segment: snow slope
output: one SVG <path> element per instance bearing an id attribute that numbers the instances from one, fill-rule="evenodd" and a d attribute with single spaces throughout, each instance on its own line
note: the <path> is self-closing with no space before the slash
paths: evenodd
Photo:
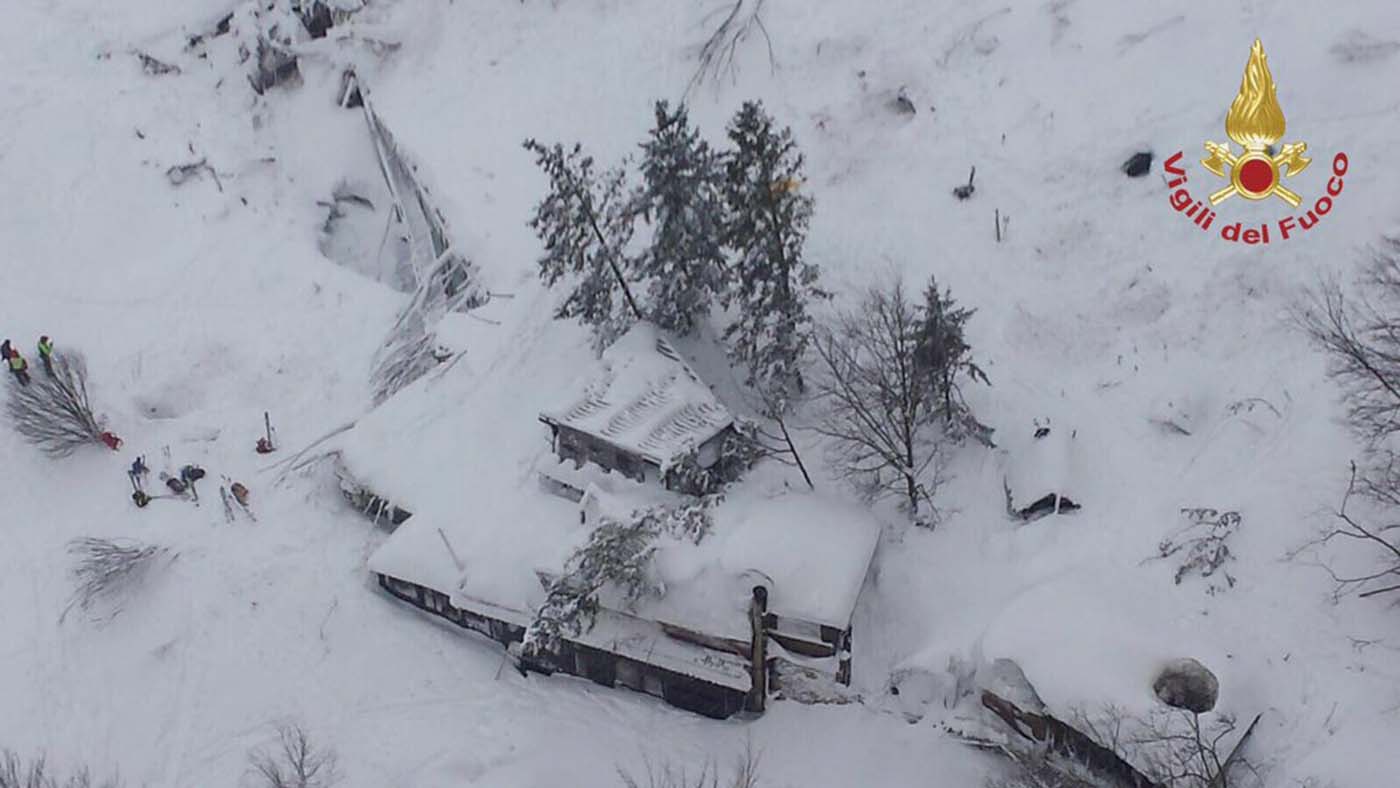
<path id="1" fill-rule="evenodd" d="M 453 454 L 545 441 L 532 400 L 551 399 L 589 365 L 585 332 L 553 321 L 532 265 L 538 246 L 523 220 L 545 184 L 519 141 L 579 141 L 608 162 L 634 149 L 657 98 L 680 98 L 713 18 L 710 5 L 606 0 L 554 3 L 380 2 L 360 32 L 404 45 L 382 63 L 355 46 L 306 59 L 304 85 L 255 100 L 223 43 L 202 60 L 181 53 L 183 34 L 206 29 L 230 4 L 12 0 L 0 38 L 0 330 L 27 349 L 40 332 L 88 353 L 96 398 L 128 446 L 53 463 L 1 429 L 0 745 L 121 773 L 135 786 L 236 785 L 278 719 L 297 719 L 340 752 L 346 785 L 616 785 L 614 765 L 729 758 L 749 738 L 764 752 L 765 785 L 975 785 L 991 764 L 939 734 L 936 710 L 916 726 L 893 714 L 885 689 L 892 670 L 1014 656 L 1052 707 L 1149 706 L 1152 668 L 1171 657 L 1195 655 L 1221 676 L 1223 710 L 1266 714 L 1257 735 L 1272 785 L 1387 786 L 1395 770 L 1397 620 L 1382 604 L 1330 600 L 1326 573 L 1285 556 L 1325 522 L 1356 448 L 1342 427 L 1323 362 L 1281 318 L 1299 290 L 1325 271 L 1350 271 L 1365 244 L 1395 226 L 1400 197 L 1385 178 L 1400 116 L 1393 90 L 1400 54 L 1348 63 L 1332 49 L 1363 31 L 1378 42 L 1400 40 L 1400 11 L 1380 0 L 1314 7 L 1244 1 L 1211 8 L 1123 3 L 767 2 L 775 70 L 759 37 L 740 47 L 735 75 L 694 94 L 692 116 L 715 142 L 740 101 L 759 96 L 804 146 L 817 210 L 808 250 L 845 306 L 881 276 L 920 286 L 931 272 L 973 307 L 972 343 L 995 385 L 972 393 L 978 414 L 1007 434 L 1045 416 L 1083 426 L 1084 511 L 1019 527 L 1005 520 L 1001 482 L 1009 457 L 970 448 L 955 459 L 941 527 L 932 533 L 890 526 L 857 613 L 855 667 L 865 706 L 811 707 L 779 702 L 761 720 L 717 723 L 572 679 L 520 678 L 492 645 L 445 629 L 376 592 L 363 561 L 383 537 L 344 508 L 323 468 L 284 481 L 250 450 L 270 409 L 286 454 L 367 410 L 369 359 L 405 297 L 321 257 L 316 248 L 324 201 L 341 179 L 374 177 L 360 113 L 333 107 L 340 58 L 359 60 L 379 109 L 424 176 L 498 298 L 461 328 L 468 357 L 375 417 L 385 427 L 461 410 L 464 435 L 440 435 L 422 465 L 387 470 L 457 492 L 464 507 L 511 515 L 498 485 L 529 473 L 517 465 L 474 480 L 453 475 Z M 1196 197 L 1214 186 L 1195 160 L 1203 139 L 1218 139 L 1253 36 L 1267 47 L 1292 138 L 1307 140 L 1316 162 L 1289 185 L 1306 196 L 1322 193 L 1331 151 L 1346 150 L 1352 166 L 1332 214 L 1302 238 L 1262 248 L 1226 244 L 1174 215 L 1160 173 L 1130 181 L 1115 169 L 1133 150 L 1184 151 Z M 70 593 L 64 542 L 79 535 L 131 535 L 179 551 L 111 624 L 59 618 Z M 1147 558 L 1189 505 L 1241 511 L 1234 588 L 1213 597 Z M 166 500 L 132 508 L 122 469 L 140 451 L 159 469 L 162 448 L 210 468 L 202 507 Z M 259 522 L 226 524 L 212 490 L 222 474 L 250 485 Z M 165 168 L 207 157 L 220 176 L 171 187 Z M 133 46 L 178 64 L 184 74 L 157 78 L 142 73 Z M 1282 204 L 1230 204 L 1232 218 L 1276 219 Z M 961 204 L 948 193 L 975 163 L 977 195 Z M 902 86 L 919 111 L 911 118 L 887 107 Z M 992 238 L 993 210 L 1010 218 L 1004 243 Z M 1192 434 L 1167 434 L 1152 422 L 1169 416 Z M 557 389 L 522 399 L 517 386 Z M 823 489 L 843 490 L 820 468 Z"/>

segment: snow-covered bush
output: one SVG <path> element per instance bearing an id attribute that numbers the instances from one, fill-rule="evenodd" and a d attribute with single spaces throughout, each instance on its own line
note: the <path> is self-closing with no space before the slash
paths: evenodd
<path id="1" fill-rule="evenodd" d="M 299 725 L 290 724 L 278 726 L 276 745 L 253 751 L 248 758 L 258 788 L 329 788 L 338 782 L 337 756 L 334 750 L 314 744 L 306 731 Z"/>
<path id="2" fill-rule="evenodd" d="M 11 750 L 5 750 L 0 755 L 0 788 L 117 788 L 121 784 L 114 778 L 99 781 L 93 778 L 88 770 L 84 767 L 64 780 L 50 771 L 44 756 L 36 757 L 27 763 Z"/>
<path id="3" fill-rule="evenodd" d="M 64 617 L 75 605 L 86 613 L 93 613 L 101 602 L 111 606 L 104 617 L 109 619 L 121 612 L 127 594 L 141 582 L 157 559 L 175 557 L 167 548 L 130 539 L 113 539 L 85 537 L 70 541 L 68 551 L 76 560 L 71 572 L 76 588 L 72 599 L 64 612 Z"/>
<path id="4" fill-rule="evenodd" d="M 21 436 L 51 456 L 64 457 L 83 445 L 102 442 L 102 429 L 92 407 L 87 389 L 87 371 L 85 361 L 81 354 L 72 351 L 54 353 L 51 373 L 31 369 L 29 385 L 11 385 L 6 408 L 9 423 Z"/>

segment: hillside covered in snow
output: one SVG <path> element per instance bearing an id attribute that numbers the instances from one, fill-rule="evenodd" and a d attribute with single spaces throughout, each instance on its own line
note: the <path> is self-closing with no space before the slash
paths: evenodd
<path id="1" fill-rule="evenodd" d="M 1230 718 L 1221 757 L 1256 718 L 1235 787 L 1381 788 L 1400 775 L 1400 621 L 1389 597 L 1335 581 L 1385 570 L 1374 544 L 1326 535 L 1367 446 L 1348 425 L 1342 387 L 1296 317 L 1327 280 L 1364 297 L 1359 275 L 1400 218 L 1389 153 L 1400 137 L 1400 11 L 1392 3 L 1156 5 L 1099 0 L 841 3 L 834 0 L 649 3 L 638 0 L 334 0 L 308 25 L 287 1 L 11 0 L 0 36 L 0 327 L 44 381 L 37 337 L 85 357 L 94 416 L 123 442 L 50 458 L 9 424 L 0 430 L 0 749 L 141 786 L 260 786 L 255 760 L 291 724 L 336 753 L 336 786 L 617 786 L 653 767 L 699 771 L 756 752 L 759 786 L 979 786 L 1015 771 L 1004 752 L 1019 736 L 983 702 L 987 689 L 1088 731 L 1164 713 L 1153 679 L 1172 660 L 1198 659 L 1219 681 L 1207 731 Z M 557 317 L 569 283 L 541 281 L 542 238 L 528 223 L 553 184 L 523 141 L 583 147 L 599 171 L 639 159 L 659 101 L 686 108 L 696 130 L 718 152 L 744 103 L 757 100 L 803 155 L 803 176 L 780 187 L 812 201 L 803 259 L 820 270 L 810 328 L 826 335 L 898 283 L 918 301 L 932 276 L 965 307 L 968 353 L 984 377 L 961 385 L 984 439 L 949 440 L 925 476 L 928 507 L 912 518 L 896 494 L 870 502 L 851 481 L 820 396 L 793 396 L 780 426 L 726 349 L 745 310 L 716 302 L 693 329 L 660 343 L 644 324 L 605 353 L 589 325 Z M 522 630 L 570 590 L 558 581 L 608 518 L 688 500 L 669 474 L 686 454 L 755 425 L 803 458 L 762 457 L 704 510 L 705 529 L 648 533 L 645 595 L 604 587 L 590 645 L 659 661 L 748 697 L 763 679 L 736 656 L 754 636 L 819 687 L 776 683 L 761 713 L 735 705 L 713 719 L 676 707 L 673 696 L 521 669 L 520 633 L 512 650 L 393 598 L 381 574 L 434 587 L 453 608 L 477 604 Z M 1257 154 L 1299 201 L 1208 197 L 1230 183 L 1209 171 L 1205 142 L 1229 143 L 1226 120 L 1256 37 L 1266 50 L 1288 131 Z M 92 536 L 160 548 L 125 589 L 76 605 L 74 542 Z M 197 501 L 164 485 L 186 464 L 205 468 Z M 772 639 L 751 632 L 754 586 L 777 618 Z M 139 455 L 150 468 L 145 505 L 134 505 L 128 469 Z M 822 345 L 801 359 L 810 393 L 824 391 Z M 1395 512 L 1356 497 L 1347 511 L 1378 524 Z M 623 253 L 639 255 L 654 226 L 641 220 Z M 1121 167 L 1137 152 L 1151 152 L 1150 170 L 1132 178 Z M 601 446 L 614 470 L 569 461 Z M 248 490 L 246 507 L 220 497 L 237 483 Z"/>

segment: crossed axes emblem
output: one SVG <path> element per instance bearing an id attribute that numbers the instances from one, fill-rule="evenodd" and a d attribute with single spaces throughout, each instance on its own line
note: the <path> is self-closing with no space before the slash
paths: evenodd
<path id="1" fill-rule="evenodd" d="M 1229 178 L 1231 184 L 1209 195 L 1210 204 L 1215 205 L 1236 194 L 1252 200 L 1261 200 L 1275 194 L 1296 209 L 1301 203 L 1301 197 L 1280 183 L 1280 173 L 1284 172 L 1287 178 L 1299 174 L 1311 163 L 1311 159 L 1304 156 L 1308 145 L 1302 142 L 1285 144 L 1278 153 L 1271 156 L 1264 150 L 1247 149 L 1242 155 L 1236 156 L 1228 145 L 1207 141 L 1204 146 L 1210 157 L 1201 161 L 1203 166 L 1218 177 Z M 1225 167 L 1230 167 L 1230 174 L 1226 176 Z"/>

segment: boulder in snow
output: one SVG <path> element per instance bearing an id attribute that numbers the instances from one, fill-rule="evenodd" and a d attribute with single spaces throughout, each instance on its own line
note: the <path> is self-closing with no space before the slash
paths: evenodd
<path id="1" fill-rule="evenodd" d="M 1154 693 L 1163 703 L 1199 714 L 1210 711 L 1216 704 L 1219 686 L 1216 676 L 1200 662 L 1192 658 L 1175 659 L 1164 667 L 1153 684 Z"/>

